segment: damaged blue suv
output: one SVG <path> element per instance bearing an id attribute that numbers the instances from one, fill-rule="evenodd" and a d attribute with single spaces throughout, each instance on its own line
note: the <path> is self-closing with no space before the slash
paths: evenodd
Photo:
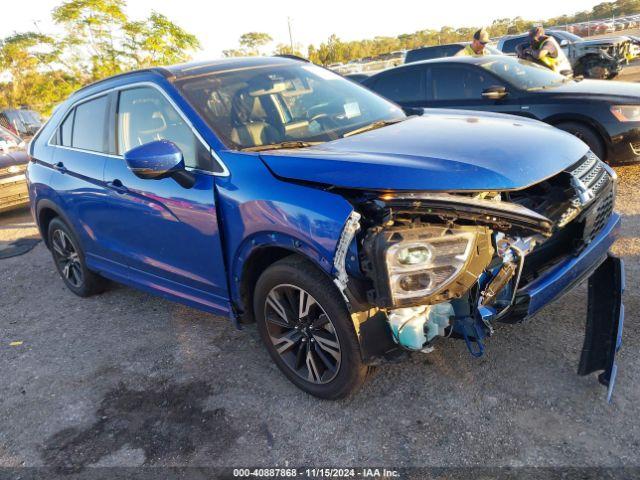
<path id="1" fill-rule="evenodd" d="M 411 351 L 429 353 L 442 341 L 463 340 L 473 356 L 481 356 L 497 322 L 518 322 L 530 317 L 584 279 L 589 278 L 589 308 L 578 374 L 600 373 L 600 381 L 612 390 L 616 371 L 614 357 L 621 343 L 623 264 L 608 252 L 618 233 L 620 218 L 614 211 L 616 175 L 578 139 L 543 123 L 499 114 L 440 110 L 407 117 L 398 106 L 327 70 L 291 57 L 231 59 L 136 71 L 109 78 L 79 90 L 63 103 L 30 145 L 28 175 L 32 212 L 64 284 L 80 297 L 101 292 L 108 278 L 228 318 L 235 326 L 254 321 L 270 356 L 287 378 L 304 391 L 322 398 L 340 398 L 360 387 L 372 367 Z"/>

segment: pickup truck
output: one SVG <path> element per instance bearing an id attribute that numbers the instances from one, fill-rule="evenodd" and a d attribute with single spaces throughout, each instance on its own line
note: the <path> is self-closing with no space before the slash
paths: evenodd
<path id="1" fill-rule="evenodd" d="M 108 278 L 229 319 L 237 328 L 254 321 L 269 355 L 288 379 L 301 389 L 320 398 L 337 399 L 356 391 L 373 367 L 414 354 L 429 354 L 441 341 L 464 340 L 472 356 L 484 355 L 497 322 L 519 322 L 531 317 L 582 280 L 589 278 L 589 307 L 578 374 L 597 373 L 611 393 L 616 375 L 615 354 L 621 343 L 623 263 L 608 252 L 619 231 L 620 217 L 614 211 L 616 174 L 579 139 L 538 121 L 492 113 L 461 111 L 425 111 L 423 115 L 406 116 L 398 106 L 326 69 L 295 58 L 265 57 L 221 60 L 128 72 L 81 88 L 60 106 L 30 145 L 27 172 L 32 212 L 64 284 L 77 296 L 102 293 Z"/>
<path id="2" fill-rule="evenodd" d="M 575 76 L 582 76 L 586 78 L 605 79 L 613 79 L 621 72 L 623 67 L 632 59 L 637 48 L 637 42 L 626 36 L 585 39 L 569 32 L 548 29 L 547 34 L 555 38 L 564 51 L 570 63 Z M 506 54 L 514 54 L 517 45 L 528 42 L 528 34 L 519 34 L 521 35 L 506 36 L 499 39 L 497 49 Z"/>

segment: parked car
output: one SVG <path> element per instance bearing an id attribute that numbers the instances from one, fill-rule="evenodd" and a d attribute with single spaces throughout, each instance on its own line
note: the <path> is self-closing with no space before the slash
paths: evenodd
<path id="1" fill-rule="evenodd" d="M 419 61 L 454 56 L 464 49 L 471 42 L 460 42 L 456 43 L 423 47 L 407 51 L 405 58 L 404 63 L 411 63 Z M 490 54 L 495 55 L 503 54 L 495 46 L 489 45 L 484 46 Z"/>
<path id="2" fill-rule="evenodd" d="M 0 212 L 5 212 L 29 204 L 29 199 L 25 173 L 28 161 L 28 157 L 25 148 L 24 142 L 17 136 L 0 126 Z"/>
<path id="3" fill-rule="evenodd" d="M 616 174 L 577 139 L 537 121 L 490 114 L 448 111 L 408 118 L 400 108 L 365 88 L 330 71 L 300 60 L 267 57 L 230 59 L 137 71 L 113 77 L 79 90 L 61 105 L 31 144 L 28 176 L 32 212 L 64 283 L 74 293 L 83 297 L 102 291 L 105 277 L 230 319 L 235 324 L 254 321 L 272 359 L 288 379 L 308 393 L 325 398 L 345 397 L 363 382 L 371 366 L 397 357 L 403 351 L 430 352 L 443 337 L 462 338 L 474 356 L 481 355 L 495 322 L 527 319 L 591 274 L 590 307 L 579 374 L 603 370 L 600 381 L 612 388 L 615 377 L 614 357 L 621 327 L 621 261 L 607 253 L 619 230 L 620 216 L 613 212 Z"/>
<path id="4" fill-rule="evenodd" d="M 35 111 L 28 109 L 5 109 L 0 111 L 0 126 L 13 131 L 14 133 L 23 137 L 30 137 L 34 135 L 42 125 L 42 121 L 40 115 Z"/>
<path id="5" fill-rule="evenodd" d="M 363 73 L 359 72 L 361 73 L 355 73 L 345 74 L 344 77 L 352 81 L 359 83 L 361 83 L 368 78 L 369 78 L 370 74 L 366 73 Z"/>
<path id="6" fill-rule="evenodd" d="M 507 56 L 489 56 L 480 58 L 458 57 L 422 62 L 394 68 L 370 77 L 363 84 L 398 104 L 411 113 L 423 108 L 437 108 L 479 110 L 517 115 L 543 121 L 576 136 L 585 142 L 598 157 L 609 162 L 634 162 L 640 160 L 640 85 L 628 82 L 610 82 L 599 80 L 572 80 L 533 63 Z"/>
<path id="7" fill-rule="evenodd" d="M 611 37 L 586 40 L 569 32 L 554 30 L 547 30 L 547 34 L 555 38 L 562 48 L 571 63 L 574 75 L 587 78 L 606 79 L 612 79 L 618 75 L 628 60 L 632 44 L 628 37 Z M 506 54 L 515 55 L 517 45 L 528 42 L 528 34 L 523 34 L 502 37 L 497 44 L 497 49 Z"/>

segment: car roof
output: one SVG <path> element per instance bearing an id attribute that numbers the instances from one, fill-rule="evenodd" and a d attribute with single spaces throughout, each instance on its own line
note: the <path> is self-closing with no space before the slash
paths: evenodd
<path id="1" fill-rule="evenodd" d="M 400 65 L 396 67 L 390 68 L 377 73 L 370 76 L 369 79 L 373 79 L 384 73 L 417 66 L 417 65 L 440 64 L 463 64 L 478 65 L 490 59 L 496 59 L 504 61 L 519 61 L 515 58 L 507 55 L 486 55 L 482 56 L 463 56 L 445 57 L 433 59 L 418 61 Z"/>
<path id="2" fill-rule="evenodd" d="M 412 52 L 425 50 L 438 48 L 450 46 L 461 46 L 459 47 L 465 46 L 471 43 L 472 42 L 453 42 L 455 43 L 451 43 L 438 45 L 425 46 L 413 49 L 407 51 L 407 53 Z"/>
<path id="3" fill-rule="evenodd" d="M 105 78 L 87 85 L 76 91 L 74 95 L 78 93 L 118 78 L 124 78 L 145 72 L 159 74 L 171 81 L 181 80 L 192 77 L 206 75 L 212 73 L 261 66 L 291 64 L 297 64 L 308 61 L 304 59 L 291 56 L 274 56 L 272 57 L 234 57 L 208 61 L 191 62 L 161 67 L 155 67 L 130 71 Z"/>
<path id="4" fill-rule="evenodd" d="M 497 57 L 502 59 L 506 55 L 485 55 L 481 56 L 459 56 L 445 57 L 423 60 L 401 65 L 394 68 L 400 68 L 423 64 L 446 63 L 480 64 L 481 63 L 488 58 L 493 58 Z"/>

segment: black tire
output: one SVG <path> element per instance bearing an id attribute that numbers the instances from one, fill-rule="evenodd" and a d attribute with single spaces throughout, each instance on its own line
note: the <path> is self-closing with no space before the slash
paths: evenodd
<path id="1" fill-rule="evenodd" d="M 68 289 L 80 297 L 86 297 L 103 292 L 107 281 L 86 267 L 85 256 L 73 231 L 63 220 L 57 217 L 50 222 L 48 229 L 48 242 L 56 268 Z"/>
<path id="2" fill-rule="evenodd" d="M 363 364 L 358 339 L 343 297 L 332 282 L 310 262 L 296 256 L 290 256 L 275 263 L 263 272 L 256 285 L 253 304 L 258 331 L 272 359 L 288 379 L 305 392 L 323 399 L 336 399 L 345 397 L 356 391 L 365 381 L 370 368 Z M 294 310 L 295 303 L 298 312 L 305 308 L 302 316 Z M 280 347 L 281 354 L 276 347 L 276 342 Z M 277 314 L 284 311 L 284 316 Z"/>
<path id="3" fill-rule="evenodd" d="M 554 125 L 558 128 L 575 136 L 587 144 L 593 153 L 598 156 L 601 160 L 605 161 L 605 150 L 604 143 L 600 135 L 591 127 L 582 123 L 576 122 L 564 122 Z"/>

